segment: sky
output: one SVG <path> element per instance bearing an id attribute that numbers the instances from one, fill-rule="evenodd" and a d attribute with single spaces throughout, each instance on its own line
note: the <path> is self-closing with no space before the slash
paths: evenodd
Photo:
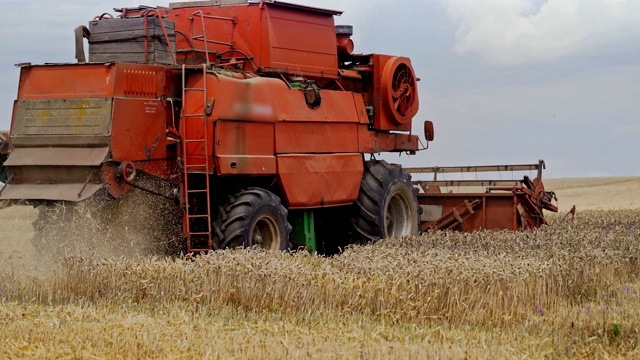
<path id="1" fill-rule="evenodd" d="M 353 25 L 356 53 L 380 53 L 410 57 L 419 78 L 420 111 L 414 120 L 414 129 L 420 134 L 422 121 L 428 119 L 434 121 L 436 138 L 427 149 L 410 158 L 393 155 L 385 158 L 411 166 L 448 166 L 535 163 L 539 159 L 546 160 L 546 177 L 640 176 L 640 62 L 640 0 L 629 0 L 288 0 L 295 3 L 346 11 L 335 23 Z M 145 5 L 168 5 L 168 0 L 78 0 L 72 1 L 2 0 L 0 31 L 4 39 L 0 57 L 0 129 L 9 129 L 13 102 L 16 96 L 19 70 L 13 64 L 24 63 L 74 62 L 73 28 L 104 12 L 111 12 L 114 7 Z"/>

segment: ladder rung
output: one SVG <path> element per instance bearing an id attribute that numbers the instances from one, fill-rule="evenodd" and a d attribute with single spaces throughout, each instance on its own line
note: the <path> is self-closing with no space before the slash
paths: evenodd
<path id="1" fill-rule="evenodd" d="M 186 117 L 204 117 L 207 115 L 203 113 L 204 114 L 184 114 L 181 116 Z"/>
<path id="2" fill-rule="evenodd" d="M 188 215 L 189 218 L 209 218 L 209 215 Z"/>
<path id="3" fill-rule="evenodd" d="M 207 235 L 207 236 L 211 234 L 208 232 L 192 232 L 191 231 L 190 236 L 197 235 L 201 236 L 203 235 Z"/>
<path id="4" fill-rule="evenodd" d="M 203 142 L 205 142 L 205 139 L 193 139 L 189 140 L 184 140 L 185 143 Z"/>
<path id="5" fill-rule="evenodd" d="M 206 91 L 206 88 L 184 88 L 185 91 Z"/>
<path id="6" fill-rule="evenodd" d="M 200 189 L 198 190 L 187 190 L 187 193 L 204 193 L 209 191 L 205 189 L 201 190 Z"/>
<path id="7" fill-rule="evenodd" d="M 196 165 L 191 165 L 183 167 L 186 169 L 190 172 L 195 171 L 206 171 L 210 170 L 203 165 L 202 166 Z"/>

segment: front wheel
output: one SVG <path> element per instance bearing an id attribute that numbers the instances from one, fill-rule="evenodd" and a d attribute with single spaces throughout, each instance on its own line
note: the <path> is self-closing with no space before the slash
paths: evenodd
<path id="1" fill-rule="evenodd" d="M 367 240 L 378 240 L 384 238 L 414 235 L 418 234 L 419 218 L 417 196 L 417 191 L 412 185 L 410 175 L 403 172 L 402 166 L 374 160 L 366 162 L 359 195 L 354 207 L 354 215 L 352 221 L 352 225 L 356 233 Z"/>
<path id="2" fill-rule="evenodd" d="M 292 228 L 287 219 L 288 213 L 286 209 L 281 203 L 280 198 L 274 194 L 266 190 L 258 188 L 251 188 L 240 192 L 231 198 L 219 215 L 216 226 L 224 236 L 221 240 L 222 248 L 232 248 L 243 247 L 250 248 L 255 247 L 268 250 L 285 251 L 290 249 L 289 237 Z"/>

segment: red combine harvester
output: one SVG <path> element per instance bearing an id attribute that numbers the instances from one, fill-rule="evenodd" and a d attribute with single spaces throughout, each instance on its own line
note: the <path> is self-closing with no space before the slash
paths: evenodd
<path id="1" fill-rule="evenodd" d="M 106 13 L 76 29 L 76 64 L 22 65 L 10 136 L 12 151 L 5 163 L 8 184 L 0 193 L 0 199 L 40 206 L 42 221 L 62 221 L 47 210 L 61 204 L 70 206 L 90 199 L 116 203 L 135 188 L 177 202 L 181 211 L 184 251 L 192 253 L 239 246 L 285 250 L 296 244 L 315 251 L 317 235 L 324 249 L 332 247 L 336 235 L 367 240 L 416 234 L 433 226 L 433 213 L 453 217 L 464 229 L 536 227 L 544 223 L 542 209 L 553 210 L 539 178 L 505 190 L 514 201 L 494 206 L 493 193 L 460 199 L 428 187 L 420 196 L 402 166 L 367 158 L 366 154 L 393 152 L 415 153 L 420 149 L 418 136 L 412 133 L 412 121 L 419 108 L 417 78 L 408 57 L 353 53 L 352 26 L 334 26 L 334 17 L 342 12 L 275 1 L 220 0 L 181 2 L 166 7 L 141 7 L 116 9 L 117 17 Z M 481 208 L 486 217 L 498 207 L 504 222 L 464 222 L 464 218 Z M 426 141 L 433 141 L 433 124 L 427 120 L 424 125 Z M 35 237 L 47 238 L 46 228 L 39 225 Z M 83 38 L 89 39 L 88 62 L 83 47 Z M 454 228 L 452 221 L 440 222 L 438 228 Z"/>

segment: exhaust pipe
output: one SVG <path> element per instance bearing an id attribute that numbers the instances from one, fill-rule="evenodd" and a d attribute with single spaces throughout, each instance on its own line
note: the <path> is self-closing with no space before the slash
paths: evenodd
<path id="1" fill-rule="evenodd" d="M 86 26 L 81 25 L 74 29 L 75 37 L 75 57 L 78 63 L 85 63 L 87 62 L 85 53 L 84 48 L 84 43 L 83 39 L 89 39 L 91 33 Z"/>

